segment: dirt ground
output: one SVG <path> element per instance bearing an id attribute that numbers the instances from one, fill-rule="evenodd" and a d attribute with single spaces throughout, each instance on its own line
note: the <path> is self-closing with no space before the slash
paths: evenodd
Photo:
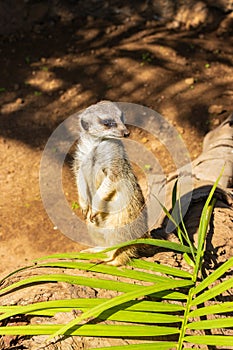
<path id="1" fill-rule="evenodd" d="M 11 33 L 2 34 L 0 40 L 0 65 L 1 69 L 0 84 L 0 181 L 1 185 L 0 208 L 1 217 L 0 226 L 0 274 L 2 275 L 38 257 L 52 253 L 80 250 L 83 246 L 70 240 L 57 230 L 48 217 L 41 200 L 39 186 L 39 169 L 42 152 L 49 137 L 55 128 L 68 116 L 103 99 L 135 103 L 149 107 L 157 111 L 175 127 L 181 135 L 193 159 L 200 155 L 203 136 L 211 129 L 220 124 L 223 111 L 233 111 L 233 44 L 230 29 L 219 31 L 219 25 L 203 26 L 188 30 L 168 28 L 167 24 L 146 14 L 143 16 L 122 7 L 122 11 L 112 13 L 107 6 L 104 13 L 87 13 L 80 7 L 80 14 L 71 18 L 64 12 L 59 21 L 35 22 L 29 30 L 18 29 Z M 67 173 L 66 190 L 71 201 L 77 201 L 77 196 L 68 162 L 66 168 Z M 173 168 L 168 161 L 164 170 L 168 172 Z M 157 153 L 158 160 L 164 157 Z"/>

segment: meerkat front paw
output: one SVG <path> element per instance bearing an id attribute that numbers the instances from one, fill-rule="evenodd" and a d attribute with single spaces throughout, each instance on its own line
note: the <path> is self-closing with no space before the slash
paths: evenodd
<path id="1" fill-rule="evenodd" d="M 87 219 L 88 211 L 88 209 L 82 209 L 82 214 L 85 220 Z"/>
<path id="2" fill-rule="evenodd" d="M 84 217 L 84 218 L 87 222 L 88 221 L 94 222 L 92 221 L 93 219 L 93 214 L 90 208 L 91 207 L 88 207 L 84 209 L 82 207 L 82 213 Z M 94 217 L 98 214 L 96 213 Z"/>
<path id="3" fill-rule="evenodd" d="M 96 218 L 99 213 L 100 215 L 100 212 L 98 211 L 92 212 L 94 211 L 90 212 L 90 214 L 88 218 L 90 221 L 90 222 L 95 223 L 96 222 Z"/>

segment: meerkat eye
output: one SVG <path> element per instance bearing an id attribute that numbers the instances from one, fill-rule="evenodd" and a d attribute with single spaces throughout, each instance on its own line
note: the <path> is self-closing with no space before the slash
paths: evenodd
<path id="1" fill-rule="evenodd" d="M 117 124 L 115 120 L 113 119 L 102 119 L 101 118 L 100 123 L 108 128 L 117 127 Z"/>
<path id="2" fill-rule="evenodd" d="M 81 126 L 82 126 L 84 130 L 88 131 L 89 127 L 89 126 L 88 122 L 85 121 L 81 119 Z"/>

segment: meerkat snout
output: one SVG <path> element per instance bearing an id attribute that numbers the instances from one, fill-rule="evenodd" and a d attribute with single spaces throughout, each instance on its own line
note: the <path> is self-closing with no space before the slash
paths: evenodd
<path id="1" fill-rule="evenodd" d="M 130 136 L 130 131 L 129 131 L 124 123 L 124 119 L 122 120 L 121 120 L 118 122 L 117 127 L 120 132 L 122 136 L 122 137 L 126 138 Z"/>
<path id="2" fill-rule="evenodd" d="M 118 126 L 119 132 L 121 133 L 121 137 L 126 138 L 130 136 L 130 132 L 124 125 L 122 126 Z"/>
<path id="3" fill-rule="evenodd" d="M 130 136 L 130 131 L 127 129 L 126 128 L 123 132 L 123 137 L 127 138 L 128 137 Z"/>

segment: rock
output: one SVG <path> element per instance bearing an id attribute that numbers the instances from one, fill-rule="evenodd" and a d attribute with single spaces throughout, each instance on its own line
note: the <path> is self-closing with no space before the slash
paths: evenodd
<path id="1" fill-rule="evenodd" d="M 19 105 L 24 103 L 24 100 L 21 98 L 17 98 L 16 100 L 16 104 L 18 104 Z"/>
<path id="2" fill-rule="evenodd" d="M 194 79 L 192 76 L 191 78 L 187 78 L 185 79 L 185 83 L 188 85 L 193 85 L 194 83 Z"/>
<path id="3" fill-rule="evenodd" d="M 224 111 L 224 107 L 221 105 L 212 105 L 208 108 L 208 112 L 211 114 L 219 114 L 223 112 Z"/>
<path id="4" fill-rule="evenodd" d="M 145 137 L 144 136 L 141 140 L 142 143 L 147 143 L 148 141 L 149 140 Z"/>

